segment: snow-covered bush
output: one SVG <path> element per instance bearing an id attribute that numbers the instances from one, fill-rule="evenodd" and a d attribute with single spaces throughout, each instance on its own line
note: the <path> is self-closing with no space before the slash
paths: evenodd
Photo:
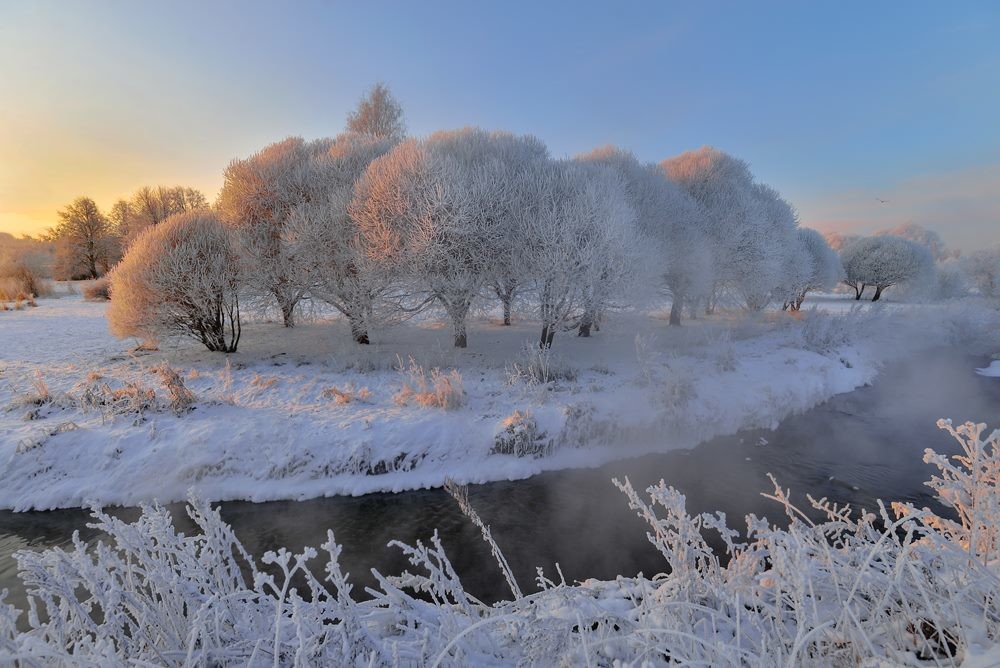
<path id="1" fill-rule="evenodd" d="M 435 367 L 429 372 L 411 357 L 409 361 L 409 367 L 404 369 L 400 359 L 399 370 L 407 376 L 401 389 L 393 398 L 396 405 L 405 406 L 412 402 L 420 406 L 447 409 L 461 408 L 465 402 L 465 395 L 461 373 L 456 368 L 446 373 Z"/>
<path id="2" fill-rule="evenodd" d="M 998 653 L 1000 577 L 995 569 L 1000 513 L 1000 434 L 970 423 L 955 429 L 943 422 L 963 446 L 963 456 L 950 459 L 928 452 L 926 459 L 942 471 L 929 485 L 958 513 L 953 519 L 900 503 L 859 512 L 810 497 L 803 511 L 778 484 L 768 496 L 786 515 L 786 529 L 749 514 L 744 533 L 729 527 L 723 514 L 688 514 L 684 495 L 661 482 L 640 495 L 627 480 L 616 482 L 637 514 L 649 525 L 648 539 L 664 558 L 663 575 L 569 584 L 539 572 L 534 593 L 518 583 L 501 549 L 461 488 L 448 487 L 487 542 L 512 593 L 511 598 L 486 606 L 464 589 L 436 534 L 412 546 L 394 541 L 413 567 L 396 576 L 373 571 L 378 584 L 360 601 L 339 561 L 342 548 L 328 531 L 320 576 L 309 566 L 318 550 L 267 552 L 258 563 L 216 512 L 193 500 L 187 511 L 197 530 L 191 534 L 177 532 L 166 509 L 148 505 L 132 524 L 95 509 L 93 526 L 108 537 L 92 550 L 75 534 L 72 547 L 15 554 L 31 608 L 18 629 L 19 612 L 0 595 L 0 663 L 226 665 L 595 665 L 648 662 L 655 665 L 895 665 L 979 663 Z"/>
<path id="3" fill-rule="evenodd" d="M 1000 245 L 991 248 L 979 250 L 969 254 L 964 262 L 968 275 L 980 293 L 986 297 L 994 297 L 1000 294 Z"/>
<path id="4" fill-rule="evenodd" d="M 984 437 L 987 425 L 968 422 L 955 428 L 950 420 L 938 420 L 938 427 L 949 432 L 962 447 L 961 454 L 949 457 L 937 453 L 930 449 L 925 449 L 924 462 L 937 466 L 941 476 L 934 476 L 926 484 L 934 490 L 938 499 L 957 514 L 958 523 L 948 518 L 933 517 L 933 526 L 953 543 L 961 546 L 984 565 L 996 564 L 1000 553 L 1000 449 L 1000 430 L 994 430 Z M 903 516 L 913 509 L 901 504 L 893 504 Z"/>
<path id="5" fill-rule="evenodd" d="M 348 211 L 356 183 L 372 161 L 389 151 L 393 144 L 388 140 L 381 140 L 368 135 L 348 134 L 337 137 L 326 151 L 317 153 L 303 167 L 310 199 L 291 210 L 283 231 L 292 274 L 296 283 L 309 295 L 331 305 L 347 318 L 355 342 L 369 344 L 368 332 L 374 313 L 377 298 L 386 281 L 371 267 L 359 236 L 359 231 Z"/>
<path id="6" fill-rule="evenodd" d="M 90 283 L 82 288 L 82 293 L 85 299 L 89 301 L 108 301 L 110 298 L 110 282 L 107 277 L 103 277 Z"/>
<path id="7" fill-rule="evenodd" d="M 519 457 L 540 457 L 549 453 L 552 448 L 552 441 L 544 431 L 540 429 L 534 416 L 530 410 L 516 410 L 502 421 L 499 430 L 495 436 L 491 454 L 504 454 Z"/>
<path id="8" fill-rule="evenodd" d="M 835 352 L 843 347 L 866 338 L 869 334 L 869 328 L 877 316 L 868 311 L 856 307 L 847 313 L 839 314 L 818 313 L 815 309 L 805 314 L 801 330 L 803 349 L 825 355 Z"/>
<path id="9" fill-rule="evenodd" d="M 238 254 L 226 229 L 212 211 L 205 210 L 173 216 L 157 226 L 147 228 L 135 240 L 122 260 L 109 275 L 112 297 L 107 316 L 111 332 L 118 337 L 135 337 L 145 340 L 154 340 L 163 335 L 175 333 L 192 337 L 202 342 L 209 350 L 231 352 L 237 349 L 241 333 L 239 295 L 241 272 Z"/>
<path id="10" fill-rule="evenodd" d="M 970 278 L 967 273 L 967 265 L 959 258 L 952 257 L 936 264 L 936 298 L 944 300 L 964 297 L 968 295 L 970 290 Z"/>
<path id="11" fill-rule="evenodd" d="M 165 361 L 150 370 L 162 381 L 170 397 L 170 407 L 175 413 L 180 414 L 192 408 L 196 398 L 194 394 L 186 385 L 182 377 Z"/>
<path id="12" fill-rule="evenodd" d="M 293 326 L 295 308 L 305 294 L 305 286 L 296 278 L 284 232 L 290 216 L 296 207 L 312 199 L 309 164 L 311 160 L 329 150 L 330 140 L 319 140 L 307 143 L 301 137 L 292 137 L 268 146 L 248 158 L 234 160 L 226 167 L 223 187 L 219 194 L 218 207 L 224 221 L 234 232 L 244 257 L 249 284 L 259 296 L 271 296 L 276 299 L 286 326 Z"/>
<path id="13" fill-rule="evenodd" d="M 863 237 L 843 249 L 840 256 L 846 275 L 845 283 L 855 290 L 856 299 L 860 299 L 866 287 L 870 285 L 876 288 L 872 301 L 878 301 L 885 289 L 898 284 L 919 280 L 933 270 L 933 260 L 929 251 L 919 244 L 902 238 L 890 236 Z"/>
<path id="14" fill-rule="evenodd" d="M 0 256 L 0 301 L 15 301 L 19 299 L 23 301 L 35 297 L 43 296 L 51 293 L 51 288 L 44 280 L 41 274 L 40 268 L 37 263 L 32 262 L 30 257 L 20 257 L 10 253 L 2 252 Z"/>
<path id="15" fill-rule="evenodd" d="M 556 353 L 549 347 L 534 346 L 526 342 L 522 347 L 520 353 L 517 358 L 506 365 L 506 375 L 508 384 L 513 385 L 524 383 L 531 385 L 543 385 L 564 380 L 569 381 L 575 380 L 578 374 L 576 369 L 568 364 Z"/>

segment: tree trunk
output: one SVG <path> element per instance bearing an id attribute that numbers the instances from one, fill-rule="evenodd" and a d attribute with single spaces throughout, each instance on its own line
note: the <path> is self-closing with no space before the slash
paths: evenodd
<path id="1" fill-rule="evenodd" d="M 518 286 L 516 280 L 512 279 L 505 279 L 503 280 L 498 280 L 493 283 L 493 290 L 502 303 L 503 315 L 503 326 L 510 326 L 511 320 L 512 303 Z"/>
<path id="2" fill-rule="evenodd" d="M 867 286 L 861 282 L 860 286 L 854 286 L 856 293 L 855 300 L 860 300 L 862 295 L 864 291 Z"/>
<path id="3" fill-rule="evenodd" d="M 881 296 L 883 290 L 883 286 L 876 286 L 876 289 L 872 302 L 875 302 L 879 300 Z"/>
<path id="4" fill-rule="evenodd" d="M 788 311 L 792 303 L 785 301 L 782 306 L 782 311 Z M 795 308 L 791 309 L 794 310 L 794 309 Z"/>
<path id="5" fill-rule="evenodd" d="M 680 326 L 683 306 L 683 299 L 679 297 L 675 296 L 672 301 L 669 318 L 669 325 L 674 326 Z"/>
<path id="6" fill-rule="evenodd" d="M 295 326 L 294 315 L 295 301 L 279 297 L 279 304 L 282 314 L 283 322 L 284 326 L 290 328 Z"/>
<path id="7" fill-rule="evenodd" d="M 806 297 L 807 292 L 801 292 L 797 297 L 792 304 L 793 310 L 798 311 L 801 309 L 801 306 L 804 301 Z"/>
<path id="8" fill-rule="evenodd" d="M 468 304 L 462 305 L 453 306 L 448 309 L 452 318 L 454 333 L 454 347 L 459 348 L 467 348 L 467 335 L 465 318 L 468 310 Z"/>
<path id="9" fill-rule="evenodd" d="M 543 325 L 539 347 L 543 349 L 551 348 L 555 332 L 555 325 Z"/>
<path id="10" fill-rule="evenodd" d="M 349 318 L 352 337 L 356 343 L 363 345 L 368 345 L 370 343 L 366 327 L 361 319 L 354 317 Z"/>
<path id="11" fill-rule="evenodd" d="M 589 337 L 593 327 L 596 331 L 600 331 L 597 325 L 597 315 L 596 310 L 591 307 L 587 307 L 583 314 L 579 325 L 578 334 L 579 337 Z"/>

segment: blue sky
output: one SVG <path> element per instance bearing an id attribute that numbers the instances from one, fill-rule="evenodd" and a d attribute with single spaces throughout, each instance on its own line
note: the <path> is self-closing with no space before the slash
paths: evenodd
<path id="1" fill-rule="evenodd" d="M 605 143 L 619 144 L 652 161 L 709 143 L 749 161 L 759 178 L 777 188 L 799 209 L 804 225 L 862 231 L 910 221 L 930 226 L 952 244 L 968 249 L 1000 239 L 1000 3 L 850 2 L 727 3 L 441 2 L 16 2 L 0 0 L 0 230 L 21 231 L 51 223 L 56 209 L 79 194 L 90 194 L 103 206 L 147 183 L 193 184 L 214 197 L 226 162 L 292 133 L 312 137 L 336 134 L 364 89 L 379 79 L 388 83 L 404 106 L 411 135 L 468 124 L 537 134 L 557 156 L 572 155 Z"/>

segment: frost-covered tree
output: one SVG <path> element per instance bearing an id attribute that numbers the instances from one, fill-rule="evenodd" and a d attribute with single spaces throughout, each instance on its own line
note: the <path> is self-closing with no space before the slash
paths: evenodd
<path id="1" fill-rule="evenodd" d="M 801 281 L 812 272 L 812 260 L 797 237 L 798 223 L 795 211 L 774 189 L 756 182 L 751 192 L 755 222 L 745 230 L 738 246 L 737 262 L 757 269 L 744 273 L 737 285 L 737 292 L 742 295 L 744 303 L 750 310 L 761 310 L 774 300 L 779 299 L 782 285 Z"/>
<path id="2" fill-rule="evenodd" d="M 991 248 L 983 249 L 970 253 L 966 258 L 964 263 L 966 272 L 972 282 L 983 296 L 992 297 L 1000 295 L 1000 245 Z"/>
<path id="3" fill-rule="evenodd" d="M 520 171 L 520 180 L 533 194 L 525 199 L 530 204 L 517 219 L 517 236 L 522 242 L 519 267 L 532 292 L 542 326 L 540 347 L 551 347 L 556 331 L 567 322 L 581 315 L 587 307 L 594 286 L 600 285 L 604 297 L 613 298 L 627 292 L 635 275 L 635 260 L 639 250 L 634 211 L 630 203 L 625 183 L 619 171 L 605 165 L 572 161 L 539 161 Z"/>
<path id="4" fill-rule="evenodd" d="M 668 179 L 661 168 L 655 165 L 640 163 L 632 153 L 607 145 L 577 158 L 584 162 L 602 164 L 617 170 L 621 174 L 629 201 L 635 213 L 637 230 L 642 239 L 644 252 L 642 257 L 648 259 L 650 271 L 658 277 L 658 286 L 666 290 L 672 301 L 670 321 L 672 325 L 679 325 L 685 299 L 703 297 L 711 280 L 711 259 L 706 238 L 701 229 L 703 225 L 703 213 L 696 203 L 674 183 Z M 588 324 L 586 313 L 581 328 Z"/>
<path id="5" fill-rule="evenodd" d="M 319 140 L 307 143 L 302 138 L 293 137 L 270 145 L 248 158 L 233 160 L 225 170 L 224 184 L 219 196 L 218 207 L 224 222 L 233 230 L 247 264 L 248 281 L 256 294 L 274 296 L 280 309 L 285 326 L 293 327 L 295 307 L 306 294 L 304 286 L 296 279 L 284 232 L 293 211 L 300 205 L 311 201 L 309 162 L 329 149 L 330 140 Z"/>
<path id="6" fill-rule="evenodd" d="M 381 140 L 399 141 L 405 137 L 406 131 L 403 115 L 402 107 L 384 83 L 380 82 L 372 87 L 359 102 L 357 108 L 349 114 L 347 121 L 347 129 L 348 133 L 366 134 Z"/>
<path id="7" fill-rule="evenodd" d="M 796 234 L 790 241 L 782 259 L 782 277 L 781 282 L 771 293 L 771 298 L 782 304 L 782 310 L 797 310 L 797 300 L 803 289 L 809 282 L 815 268 L 813 259 L 804 241 Z"/>
<path id="8" fill-rule="evenodd" d="M 710 243 L 713 257 L 714 285 L 709 298 L 707 311 L 711 311 L 723 290 L 738 295 L 750 309 L 761 309 L 772 299 L 772 292 L 780 285 L 784 266 L 782 258 L 796 226 L 794 210 L 772 189 L 755 181 L 746 163 L 709 146 L 663 161 L 661 165 L 667 175 L 695 200 L 704 212 L 703 230 Z"/>
<path id="9" fill-rule="evenodd" d="M 872 301 L 878 301 L 885 289 L 904 282 L 916 280 L 933 269 L 933 259 L 928 249 L 920 244 L 898 237 L 888 236 L 865 237 L 850 244 L 841 253 L 841 259 L 846 275 L 845 282 L 856 290 L 856 300 L 860 298 L 867 286 L 874 286 L 876 290 Z"/>
<path id="10" fill-rule="evenodd" d="M 875 236 L 895 236 L 915 242 L 927 248 L 930 252 L 934 261 L 938 262 L 958 254 L 947 249 L 943 241 L 937 233 L 914 223 L 905 223 L 892 228 L 881 230 L 875 233 Z"/>
<path id="11" fill-rule="evenodd" d="M 423 141 L 409 140 L 397 145 L 393 151 L 373 162 L 360 181 L 349 212 L 358 225 L 369 256 L 389 272 L 409 278 L 417 290 L 425 295 L 425 303 L 436 302 L 444 309 L 453 323 L 455 347 L 467 346 L 466 319 L 471 306 L 494 275 L 491 270 L 506 258 L 504 246 L 515 238 L 507 231 L 520 204 L 511 191 L 518 181 L 516 177 L 521 168 L 546 157 L 545 146 L 535 138 L 468 128 L 437 133 Z"/>
<path id="12" fill-rule="evenodd" d="M 212 351 L 232 352 L 237 349 L 241 333 L 239 298 L 241 269 L 238 253 L 227 229 L 213 211 L 203 210 L 173 216 L 139 234 L 122 260 L 110 274 L 112 300 L 107 311 L 111 332 L 118 337 L 134 337 L 154 342 L 162 335 L 174 333 L 196 338 Z"/>
<path id="13" fill-rule="evenodd" d="M 970 288 L 970 279 L 967 273 L 967 266 L 960 257 L 952 256 L 936 263 L 935 270 L 934 298 L 942 300 L 960 298 L 968 295 Z"/>
<path id="14" fill-rule="evenodd" d="M 391 140 L 377 139 L 370 135 L 349 133 L 337 137 L 326 152 L 315 155 L 308 165 L 309 201 L 293 208 L 284 233 L 297 281 L 301 282 L 310 295 L 332 305 L 348 319 L 354 341 L 361 344 L 369 344 L 368 330 L 377 296 L 383 283 L 369 265 L 356 225 L 348 210 L 354 194 L 355 185 L 372 161 L 388 152 L 394 144 Z"/>
<path id="15" fill-rule="evenodd" d="M 830 248 L 839 254 L 846 246 L 862 237 L 859 235 L 846 235 L 836 231 L 826 232 L 823 236 L 830 247 Z"/>
<path id="16" fill-rule="evenodd" d="M 839 256 L 830 246 L 822 234 L 810 228 L 798 228 L 797 233 L 797 241 L 801 248 L 809 259 L 808 265 L 809 269 L 803 280 L 795 280 L 795 270 L 785 273 L 788 280 L 783 301 L 786 307 L 798 312 L 808 292 L 833 288 L 845 275 Z"/>
<path id="17" fill-rule="evenodd" d="M 57 278 L 71 279 L 76 278 L 97 278 L 108 270 L 118 257 L 118 243 L 108 219 L 100 210 L 94 200 L 88 197 L 80 197 L 58 212 L 59 223 L 47 232 L 46 238 L 55 243 L 56 255 L 54 272 Z"/>
<path id="18" fill-rule="evenodd" d="M 108 216 L 113 228 L 125 247 L 143 230 L 147 227 L 158 224 L 173 215 L 208 208 L 208 203 L 203 193 L 193 188 L 181 186 L 166 187 L 162 186 L 144 186 L 135 191 L 130 198 L 117 200 L 110 210 Z"/>

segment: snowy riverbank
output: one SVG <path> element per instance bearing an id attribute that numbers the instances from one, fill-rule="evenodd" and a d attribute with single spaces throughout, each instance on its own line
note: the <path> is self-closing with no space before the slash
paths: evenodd
<path id="1" fill-rule="evenodd" d="M 851 313 L 846 301 L 830 300 L 799 318 L 773 312 L 754 319 L 720 316 L 672 330 L 656 315 L 615 315 L 593 339 L 557 336 L 552 360 L 528 359 L 535 326 L 501 327 L 484 320 L 471 329 L 468 350 L 450 350 L 448 332 L 429 322 L 396 327 L 367 349 L 351 345 L 341 323 L 315 322 L 289 331 L 273 323 L 250 323 L 239 353 L 228 356 L 209 353 L 186 341 L 172 342 L 156 352 L 127 354 L 127 344 L 109 337 L 102 305 L 66 297 L 42 301 L 39 308 L 1 314 L 0 376 L 0 507 L 22 509 L 182 500 L 191 489 L 206 500 L 247 499 L 257 501 L 440 486 L 447 478 L 466 483 L 525 477 L 543 470 L 592 465 L 645 452 L 690 447 L 711 437 L 753 427 L 770 427 L 785 417 L 871 381 L 883 363 L 936 345 L 977 340 L 996 331 L 997 312 L 974 302 L 944 306 L 878 306 Z M 459 408 L 425 406 L 400 391 L 419 389 L 418 369 L 460 373 L 449 378 L 451 395 L 464 397 Z M 173 401 L 160 365 L 166 362 L 194 395 L 193 404 Z"/>

